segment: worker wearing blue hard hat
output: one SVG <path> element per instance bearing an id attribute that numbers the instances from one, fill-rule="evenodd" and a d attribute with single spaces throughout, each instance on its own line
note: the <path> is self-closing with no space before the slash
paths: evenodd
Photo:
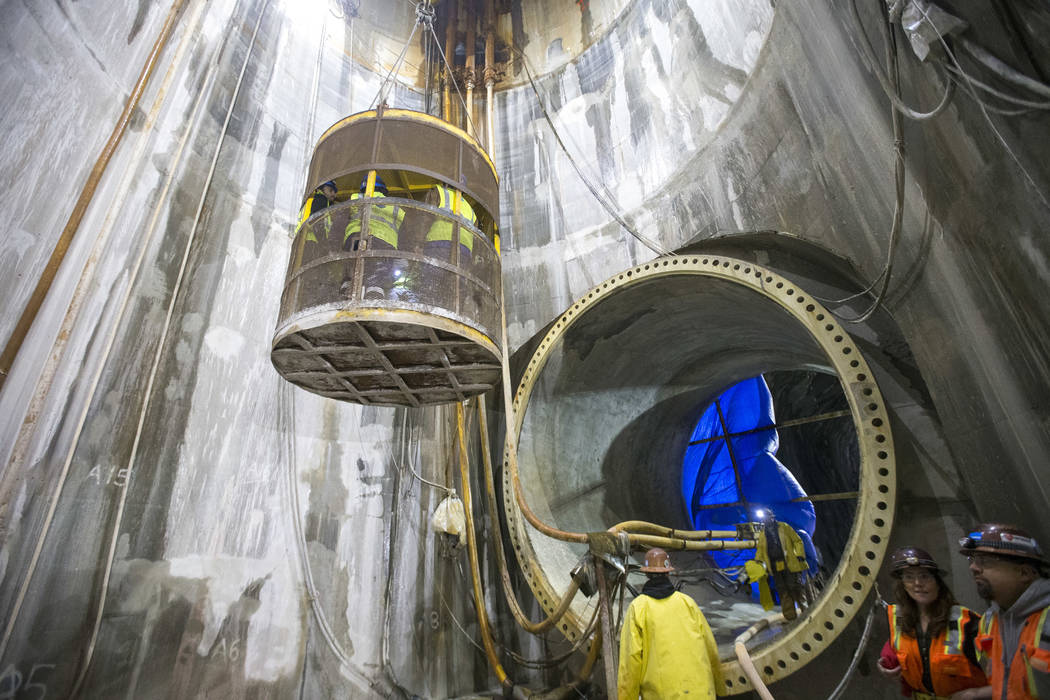
<path id="1" fill-rule="evenodd" d="M 338 192 L 338 188 L 335 182 L 330 180 L 325 182 L 316 188 L 312 195 L 307 199 L 300 211 L 299 226 L 306 222 L 309 218 L 336 203 Z M 315 236 L 312 240 L 316 240 Z"/>

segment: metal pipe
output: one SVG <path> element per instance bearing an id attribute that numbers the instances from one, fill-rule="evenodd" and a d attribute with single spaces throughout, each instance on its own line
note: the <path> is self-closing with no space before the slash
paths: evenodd
<path id="1" fill-rule="evenodd" d="M 599 610 L 600 626 L 602 637 L 602 650 L 606 681 L 606 696 L 611 700 L 617 700 L 618 696 L 617 676 L 618 674 L 617 651 L 615 643 L 615 632 L 612 627 L 610 593 L 603 560 L 599 557 L 594 557 L 599 597 Z"/>
<path id="2" fill-rule="evenodd" d="M 470 121 L 474 120 L 473 94 L 476 83 L 475 68 L 476 60 L 475 56 L 476 24 L 476 18 L 473 12 L 468 11 L 464 13 L 467 23 L 467 30 L 465 43 L 466 93 L 466 112 Z M 463 0 L 469 3 L 471 0 Z"/>
<path id="3" fill-rule="evenodd" d="M 454 56 L 457 17 L 456 12 L 457 2 L 453 1 L 446 4 L 446 48 L 444 54 L 445 58 L 445 80 L 443 88 L 443 117 L 446 122 L 452 123 L 452 107 L 450 86 L 452 82 L 452 68 L 446 57 Z"/>
<path id="4" fill-rule="evenodd" d="M 486 35 L 484 75 L 486 90 L 486 126 L 489 157 L 495 160 L 494 106 L 493 101 L 496 70 L 495 69 L 495 42 L 496 36 L 495 9 L 494 0 L 486 0 L 485 10 L 484 29 Z"/>
<path id="5" fill-rule="evenodd" d="M 138 79 L 112 132 L 95 163 L 50 257 L 19 319 L 0 356 L 0 388 L 1 390 L 9 374 L 19 351 L 47 295 L 98 186 L 108 164 L 120 143 L 134 112 L 156 66 L 158 59 L 173 31 L 186 0 L 174 0 L 164 24 L 140 72 Z"/>
<path id="6" fill-rule="evenodd" d="M 630 533 L 629 538 L 631 545 L 635 546 L 656 547 L 667 549 L 691 551 L 704 551 L 750 549 L 756 546 L 756 540 L 689 540 L 678 537 L 664 537 Z"/>
<path id="7" fill-rule="evenodd" d="M 622 522 L 608 529 L 615 532 L 624 531 L 633 534 L 646 534 L 690 540 L 701 540 L 735 538 L 738 532 L 734 530 L 713 530 L 683 531 L 643 521 L 633 520 Z"/>

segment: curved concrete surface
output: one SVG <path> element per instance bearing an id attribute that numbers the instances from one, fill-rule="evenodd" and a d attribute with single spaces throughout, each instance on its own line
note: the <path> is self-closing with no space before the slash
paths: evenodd
<path id="1" fill-rule="evenodd" d="M 850 531 L 848 544 L 818 602 L 803 616 L 761 647 L 755 660 L 769 681 L 784 676 L 828 645 L 857 611 L 873 581 L 873 564 L 882 556 L 893 519 L 895 480 L 893 451 L 885 406 L 869 369 L 843 328 L 801 288 L 773 272 L 741 260 L 713 255 L 687 255 L 660 258 L 625 272 L 595 287 L 554 323 L 530 361 L 515 398 L 519 436 L 519 466 L 526 501 L 542 521 L 559 529 L 579 532 L 600 531 L 624 520 L 641 519 L 672 527 L 692 529 L 683 508 L 680 486 L 682 455 L 700 410 L 723 390 L 743 379 L 778 370 L 803 369 L 838 374 L 849 403 L 860 456 L 859 497 L 854 522 L 827 523 L 827 527 Z M 506 499 L 506 512 L 518 557 L 533 591 L 549 612 L 569 583 L 569 572 L 586 548 L 547 538 L 527 524 L 513 499 Z M 724 643 L 765 614 L 757 605 L 714 625 Z M 571 639 L 582 632 L 594 603 L 579 598 L 562 628 Z M 734 661 L 725 666 L 733 693 L 750 689 Z M 709 593 L 700 597 L 702 604 L 715 600 Z M 854 469 L 847 459 L 841 468 Z"/>

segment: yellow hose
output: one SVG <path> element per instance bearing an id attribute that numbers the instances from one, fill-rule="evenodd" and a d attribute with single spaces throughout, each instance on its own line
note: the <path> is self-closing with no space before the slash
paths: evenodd
<path id="1" fill-rule="evenodd" d="M 508 687 L 513 686 L 501 664 L 497 655 L 488 619 L 481 585 L 481 581 L 472 511 L 472 498 L 464 424 L 464 413 L 462 404 L 456 403 L 457 434 L 459 445 L 459 459 L 461 483 L 461 489 L 464 505 L 467 533 L 467 542 L 474 596 L 478 619 L 486 656 L 501 685 Z"/>
<path id="2" fill-rule="evenodd" d="M 737 535 L 737 530 L 710 530 L 688 531 L 678 530 L 644 521 L 632 520 L 619 523 L 608 529 L 612 531 L 623 531 L 634 534 L 646 534 L 691 540 L 710 539 L 715 538 L 724 539 L 729 538 L 734 540 Z"/>
<path id="3" fill-rule="evenodd" d="M 532 622 L 521 609 L 513 590 L 503 546 L 499 515 L 496 511 L 496 497 L 490 453 L 490 447 L 485 399 L 483 395 L 479 397 L 478 410 L 481 439 L 481 448 L 488 501 L 489 513 L 493 528 L 493 534 L 502 585 L 507 602 L 515 619 L 524 630 L 533 634 L 540 634 L 556 624 L 569 608 L 579 588 L 579 583 L 574 579 L 553 613 L 542 621 Z"/>

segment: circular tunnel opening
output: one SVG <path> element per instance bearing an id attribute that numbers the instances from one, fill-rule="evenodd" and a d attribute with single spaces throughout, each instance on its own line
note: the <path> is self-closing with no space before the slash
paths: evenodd
<path id="1" fill-rule="evenodd" d="M 785 420 L 838 412 L 840 417 L 786 429 L 781 456 L 795 463 L 795 481 L 806 482 L 805 493 L 851 493 L 850 497 L 827 502 L 834 514 L 819 517 L 817 528 L 827 583 L 797 624 L 761 637 L 757 651 L 779 676 L 799 667 L 799 660 L 780 666 L 793 652 L 805 661 L 831 641 L 864 600 L 882 555 L 892 519 L 894 467 L 885 411 L 866 364 L 847 334 L 821 306 L 790 281 L 750 263 L 723 257 L 677 256 L 638 266 L 595 287 L 554 323 L 530 360 L 515 398 L 518 442 L 517 455 L 524 497 L 538 517 L 558 529 L 579 532 L 600 531 L 625 520 L 644 520 L 679 529 L 695 529 L 695 517 L 683 492 L 683 463 L 704 409 L 728 389 L 745 380 L 764 376 Z M 587 547 L 545 538 L 524 521 L 513 499 L 506 500 L 510 534 L 528 582 L 549 611 L 569 584 L 569 573 Z M 767 613 L 743 591 L 737 599 L 697 577 L 687 591 L 699 601 L 723 645 Z M 595 601 L 578 598 L 561 630 L 571 638 L 580 635 Z M 712 556 L 677 554 L 674 565 L 686 571 L 711 568 Z M 727 662 L 728 678 L 740 673 L 734 662 Z M 745 691 L 747 682 L 733 684 L 732 693 Z M 799 634 L 820 627 L 819 638 Z"/>

